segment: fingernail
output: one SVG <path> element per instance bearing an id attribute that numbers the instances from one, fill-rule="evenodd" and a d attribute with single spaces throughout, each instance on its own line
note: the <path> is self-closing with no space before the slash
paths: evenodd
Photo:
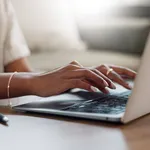
<path id="1" fill-rule="evenodd" d="M 108 87 L 109 86 L 107 82 L 105 80 L 104 83 L 105 87 Z"/>
<path id="2" fill-rule="evenodd" d="M 132 86 L 128 83 L 127 82 L 125 87 L 124 85 L 125 88 L 131 90 L 132 88 Z"/>
<path id="3" fill-rule="evenodd" d="M 110 85 L 112 89 L 116 89 L 116 88 L 115 84 L 111 83 L 111 85 Z"/>
<path id="4" fill-rule="evenodd" d="M 132 90 L 132 86 L 128 85 L 130 90 L 131 88 Z"/>
<path id="5" fill-rule="evenodd" d="M 94 92 L 98 92 L 98 89 L 95 87 L 91 86 L 91 90 Z"/>
<path id="6" fill-rule="evenodd" d="M 106 86 L 105 90 L 105 94 L 110 94 L 109 90 L 108 90 Z"/>

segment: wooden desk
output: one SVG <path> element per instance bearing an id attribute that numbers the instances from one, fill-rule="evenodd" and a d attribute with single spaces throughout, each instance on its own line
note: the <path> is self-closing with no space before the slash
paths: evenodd
<path id="1" fill-rule="evenodd" d="M 106 123 L 95 121 L 81 120 L 47 115 L 35 114 L 29 114 L 14 112 L 8 109 L 0 107 L 0 111 L 8 116 L 10 120 L 8 126 L 3 126 L 5 125 L 0 124 L 0 149 L 3 150 L 150 150 L 150 115 L 143 118 L 135 121 L 127 125 L 122 125 Z"/>

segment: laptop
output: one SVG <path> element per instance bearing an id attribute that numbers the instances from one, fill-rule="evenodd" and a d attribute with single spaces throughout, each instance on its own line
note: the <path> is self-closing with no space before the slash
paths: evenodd
<path id="1" fill-rule="evenodd" d="M 63 116 L 81 118 L 91 119 L 104 121 L 126 123 L 150 113 L 150 38 L 149 36 L 143 55 L 139 69 L 138 74 L 134 82 L 134 88 L 130 91 L 120 87 L 117 84 L 117 89 L 109 94 L 104 94 L 100 92 L 96 92 L 94 93 L 76 89 L 68 93 L 64 93 L 60 95 L 46 98 L 42 98 L 39 100 L 25 104 L 18 105 L 13 107 L 14 110 L 19 111 L 35 112 L 40 113 L 59 115 Z"/>

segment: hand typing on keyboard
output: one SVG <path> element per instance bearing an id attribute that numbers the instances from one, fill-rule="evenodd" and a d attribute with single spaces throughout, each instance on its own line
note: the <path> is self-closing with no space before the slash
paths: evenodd
<path id="1" fill-rule="evenodd" d="M 122 86 L 128 89 L 131 89 L 130 85 L 124 80 L 122 76 L 125 76 L 129 78 L 135 78 L 136 74 L 135 72 L 129 69 L 122 67 L 115 66 L 109 65 L 101 65 L 97 67 L 88 68 L 86 67 L 81 66 L 78 62 L 74 61 L 69 64 L 63 67 L 50 72 L 39 74 L 32 74 L 32 75 L 28 83 L 30 83 L 30 86 L 28 85 L 31 89 L 31 93 L 30 94 L 44 97 L 48 96 L 57 95 L 61 93 L 71 89 L 76 88 L 84 89 L 91 92 L 95 92 L 95 89 L 92 88 L 94 87 L 98 88 L 101 92 L 108 94 L 109 92 L 108 88 L 111 89 L 116 89 L 114 82 L 116 82 Z"/>
<path id="2" fill-rule="evenodd" d="M 96 93 L 99 90 L 103 92 L 103 93 L 107 93 L 108 95 L 109 91 L 108 89 L 109 87 L 110 89 L 114 89 L 117 87 L 110 81 L 113 81 L 125 88 L 131 90 L 132 88 L 132 87 L 127 81 L 126 83 L 126 79 L 134 80 L 136 76 L 136 72 L 128 68 L 120 66 L 110 65 L 102 64 L 104 65 L 100 65 L 95 67 L 87 68 L 89 69 L 98 75 L 100 75 L 108 84 L 108 88 L 107 87 L 99 89 L 100 88 L 95 88 Z M 75 61 L 73 62 L 72 63 L 72 64 L 77 65 L 81 67 L 83 67 L 82 65 Z M 97 87 L 96 84 L 95 87 Z M 90 83 L 89 80 L 88 82 Z"/>

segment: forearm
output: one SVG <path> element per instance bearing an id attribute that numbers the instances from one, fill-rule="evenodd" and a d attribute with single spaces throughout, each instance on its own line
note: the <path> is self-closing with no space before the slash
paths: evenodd
<path id="1" fill-rule="evenodd" d="M 19 59 L 18 59 L 8 64 L 4 67 L 4 71 L 7 72 L 16 72 L 14 71 L 21 72 L 29 72 L 33 71 L 27 60 L 27 58 L 21 58 Z"/>
<path id="2" fill-rule="evenodd" d="M 37 80 L 36 79 L 36 75 L 40 73 L 33 73 L 31 67 L 28 62 L 27 60 L 28 59 L 24 57 L 19 59 L 18 59 L 8 64 L 4 67 L 4 72 L 6 73 L 0 73 L 0 99 L 8 98 L 8 91 L 7 86 L 8 88 L 8 83 L 9 79 L 13 72 L 17 71 L 18 73 L 15 74 L 12 79 L 10 83 L 10 98 L 15 97 L 29 95 L 37 95 L 36 91 L 33 89 L 36 89 Z"/>
<path id="3" fill-rule="evenodd" d="M 34 73 L 16 73 L 13 77 L 10 83 L 10 90 L 9 88 L 10 94 L 10 98 L 15 97 L 27 95 L 31 95 L 34 94 L 33 89 L 33 83 Z M 8 90 L 7 88 L 9 79 L 12 74 L 10 73 L 1 73 L 0 76 L 0 99 L 8 98 L 7 93 L 8 95 Z"/>

